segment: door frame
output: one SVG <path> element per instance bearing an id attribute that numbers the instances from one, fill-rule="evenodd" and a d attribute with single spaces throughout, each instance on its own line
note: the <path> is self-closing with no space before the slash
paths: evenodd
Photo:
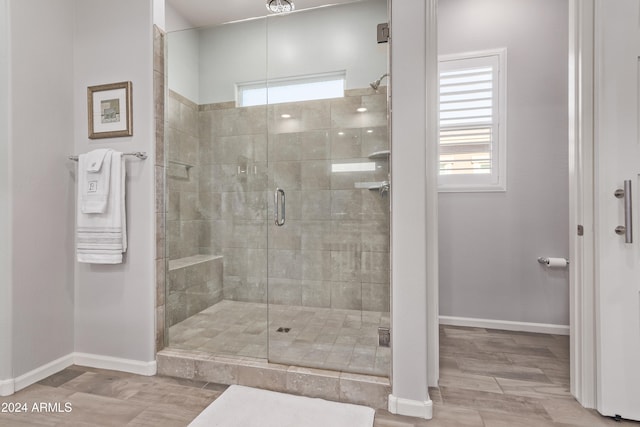
<path id="1" fill-rule="evenodd" d="M 595 170 L 594 165 L 594 43 L 595 31 L 594 18 L 595 0 L 569 0 L 569 78 L 569 120 L 568 137 L 569 159 L 569 195 L 570 252 L 570 384 L 572 394 L 583 407 L 594 408 L 596 401 L 595 269 L 594 214 L 595 210 L 594 191 Z M 437 386 L 439 375 L 439 343 L 437 333 L 428 336 L 428 358 L 429 386 Z M 427 281 L 428 294 L 437 298 L 429 301 L 429 323 L 438 324 L 438 279 L 430 277 Z M 437 64 L 437 53 L 427 49 L 426 62 L 430 65 Z M 426 205 L 437 206 L 437 192 L 427 193 Z M 437 114 L 437 103 L 427 103 L 427 119 Z M 437 251 L 427 252 L 427 265 L 437 265 Z M 427 219 L 427 230 L 437 230 L 437 215 Z M 437 0 L 426 0 L 427 11 L 437 10 Z M 427 139 L 427 151 L 434 148 L 428 146 L 437 144 L 437 139 Z M 582 225 L 584 232 L 583 237 L 577 234 L 577 225 Z M 436 75 L 426 75 L 427 83 L 433 83 Z"/>
<path id="2" fill-rule="evenodd" d="M 569 158 L 570 258 L 571 262 L 570 267 L 570 372 L 571 392 L 581 405 L 588 408 L 596 408 L 596 334 L 595 315 L 596 311 L 595 288 L 595 268 L 596 264 L 595 249 L 595 157 L 594 119 L 595 107 L 594 87 L 595 47 L 595 0 L 569 0 Z M 578 235 L 578 224 L 583 227 L 583 236 Z"/>

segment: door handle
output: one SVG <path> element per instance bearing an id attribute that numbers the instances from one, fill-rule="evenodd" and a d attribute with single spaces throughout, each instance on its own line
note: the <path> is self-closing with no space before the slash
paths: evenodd
<path id="1" fill-rule="evenodd" d="M 285 194 L 284 190 L 280 189 L 281 188 L 276 188 L 274 195 L 274 221 L 277 226 L 282 226 L 285 224 L 286 214 L 285 208 L 286 204 Z"/>
<path id="2" fill-rule="evenodd" d="M 632 196 L 631 180 L 624 180 L 624 189 L 617 189 L 614 194 L 616 198 L 624 198 L 624 211 L 625 225 L 616 227 L 615 232 L 616 234 L 625 236 L 625 243 L 633 243 L 633 237 Z"/>

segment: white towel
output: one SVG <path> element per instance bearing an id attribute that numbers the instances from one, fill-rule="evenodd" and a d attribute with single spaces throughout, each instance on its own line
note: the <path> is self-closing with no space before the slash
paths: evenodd
<path id="1" fill-rule="evenodd" d="M 114 151 L 111 149 L 98 149 L 85 154 L 79 155 L 78 179 L 79 179 L 78 189 L 80 196 L 80 201 L 81 209 L 83 213 L 104 213 L 106 209 L 110 188 L 110 180 L 112 156 Z"/>
<path id="2" fill-rule="evenodd" d="M 110 149 L 97 149 L 83 155 L 87 157 L 87 163 L 86 167 L 86 171 L 95 173 L 100 171 L 104 160 L 107 153 L 114 151 Z"/>
<path id="3" fill-rule="evenodd" d="M 77 258 L 79 262 L 101 264 L 115 264 L 122 263 L 122 254 L 127 250 L 126 221 L 125 196 L 125 167 L 122 153 L 114 151 L 111 155 L 110 169 L 110 189 L 107 200 L 105 213 L 83 213 L 81 202 L 82 195 L 79 190 L 78 196 L 77 217 Z M 79 173 L 86 170 L 86 164 L 82 161 L 83 157 L 79 155 Z M 80 178 L 79 184 L 83 182 Z M 106 162 L 102 167 L 106 167 Z"/>

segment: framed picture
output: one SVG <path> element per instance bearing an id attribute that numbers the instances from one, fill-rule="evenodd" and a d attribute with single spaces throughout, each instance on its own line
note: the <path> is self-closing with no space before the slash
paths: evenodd
<path id="1" fill-rule="evenodd" d="M 88 111 L 88 138 L 93 139 L 132 136 L 133 132 L 132 113 L 132 82 L 115 83 L 88 87 L 87 91 Z"/>

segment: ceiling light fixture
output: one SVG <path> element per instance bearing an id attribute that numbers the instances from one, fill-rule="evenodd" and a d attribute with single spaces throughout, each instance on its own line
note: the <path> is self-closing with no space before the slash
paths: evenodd
<path id="1" fill-rule="evenodd" d="M 367 110 L 367 108 L 365 107 L 359 107 L 358 109 L 357 107 L 357 112 L 366 112 Z"/>
<path id="2" fill-rule="evenodd" d="M 275 13 L 286 13 L 294 11 L 295 8 L 293 0 L 266 0 L 266 7 L 270 12 Z"/>

